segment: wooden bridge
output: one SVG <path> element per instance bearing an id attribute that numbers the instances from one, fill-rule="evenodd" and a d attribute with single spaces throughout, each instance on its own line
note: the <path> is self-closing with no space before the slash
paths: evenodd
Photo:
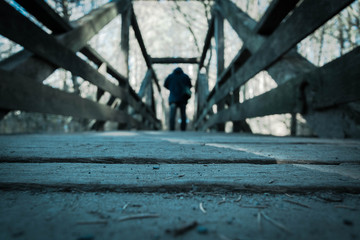
<path id="1" fill-rule="evenodd" d="M 273 0 L 260 21 L 256 22 L 229 0 L 214 1 L 211 21 L 204 41 L 202 55 L 197 58 L 152 58 L 147 50 L 130 0 L 119 0 L 108 3 L 71 24 L 63 19 L 42 0 L 15 0 L 23 9 L 37 19 L 48 31 L 38 26 L 20 11 L 4 1 L 0 2 L 0 34 L 23 46 L 24 50 L 0 62 L 0 101 L 1 117 L 14 110 L 55 114 L 96 120 L 91 129 L 100 130 L 106 121 L 113 121 L 130 131 L 62 134 L 0 135 L 0 239 L 173 239 L 360 239 L 360 189 L 360 141 L 343 137 L 359 137 L 359 120 L 358 101 L 360 97 L 360 47 L 321 67 L 313 66 L 295 50 L 297 44 L 354 1 L 352 0 Z M 195 88 L 196 100 L 196 114 L 191 132 L 164 132 L 162 123 L 156 113 L 154 93 L 162 89 L 153 64 L 185 63 L 197 65 L 199 70 Z M 121 35 L 122 65 L 115 68 L 88 45 L 88 41 L 120 13 L 122 18 Z M 283 113 L 292 114 L 292 137 L 259 136 L 248 133 L 222 133 L 226 122 L 233 122 L 233 132 L 249 131 L 245 119 Z M 96 102 L 44 85 L 42 81 L 58 68 L 65 69 L 98 87 Z M 134 31 L 148 69 L 138 93 L 129 85 L 129 33 L 131 27 Z M 240 103 L 239 88 L 264 69 L 279 85 L 272 90 Z M 228 21 L 244 44 L 229 66 L 224 68 L 224 20 Z M 216 38 L 217 84 L 209 92 L 207 76 L 201 72 L 212 38 Z M 296 137 L 296 113 L 301 113 L 319 138 Z M 112 96 L 105 105 L 98 101 L 106 92 Z M 120 106 L 114 107 L 114 100 L 121 101 Z"/>

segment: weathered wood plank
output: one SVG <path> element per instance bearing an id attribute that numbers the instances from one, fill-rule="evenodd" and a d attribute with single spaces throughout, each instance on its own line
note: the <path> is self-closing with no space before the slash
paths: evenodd
<path id="1" fill-rule="evenodd" d="M 263 164 L 293 163 L 316 164 L 324 164 L 359 163 L 360 145 L 359 140 L 352 140 L 282 137 L 263 136 L 244 134 L 208 133 L 198 132 L 164 132 L 121 131 L 117 132 L 96 133 L 92 132 L 67 135 L 62 134 L 0 135 L 0 162 L 27 162 L 31 163 L 52 162 L 58 162 L 63 163 L 67 162 L 110 163 L 154 164 L 167 163 L 173 164 L 188 163 L 198 164 L 217 163 L 240 163 Z"/>
<path id="2" fill-rule="evenodd" d="M 209 104 L 200 117 L 197 125 L 201 124 L 202 120 L 213 105 L 223 99 L 231 89 L 241 86 L 252 77 L 260 71 L 267 68 L 277 60 L 297 43 L 320 26 L 325 22 L 352 2 L 352 0 L 348 0 L 339 2 L 334 0 L 330 1 L 307 1 L 305 0 L 294 12 L 287 20 L 284 24 L 280 25 L 275 32 L 271 35 L 257 52 L 251 57 L 249 59 L 236 74 L 236 80 L 231 79 L 221 86 L 217 92 L 213 96 L 212 100 L 209 100 Z"/>
<path id="3" fill-rule="evenodd" d="M 311 108 L 320 110 L 325 108 L 350 102 L 360 100 L 360 67 L 360 47 L 357 48 L 345 55 L 327 64 L 310 74 L 306 75 L 306 79 L 309 84 L 309 89 L 306 89 L 308 98 L 308 104 Z"/>
<path id="4" fill-rule="evenodd" d="M 199 58 L 183 58 L 179 57 L 175 58 L 169 57 L 166 57 L 162 58 L 151 58 L 152 63 L 155 64 L 172 64 L 176 63 L 193 64 L 198 64 L 199 62 Z"/>
<path id="5" fill-rule="evenodd" d="M 244 120 L 247 118 L 251 118 L 258 117 L 275 114 L 282 114 L 291 112 L 295 111 L 296 107 L 300 104 L 296 96 L 299 95 L 298 92 L 301 85 L 301 78 L 300 81 L 290 81 L 285 83 L 270 91 L 246 101 L 242 103 L 235 104 L 224 110 L 219 112 L 215 115 L 210 116 L 208 120 L 201 126 L 201 130 L 205 130 L 210 127 L 214 125 L 222 122 L 233 121 L 239 121 Z"/>
<path id="6" fill-rule="evenodd" d="M 17 109 L 27 111 L 44 113 L 57 114 L 82 118 L 106 120 L 121 122 L 133 122 L 134 120 L 124 112 L 114 110 L 109 107 L 100 104 L 80 97 L 72 93 L 67 93 L 60 90 L 49 87 L 39 83 L 34 82 L 21 75 L 11 72 L 0 70 L 1 77 L 0 86 L 0 107 L 6 109 Z"/>
<path id="7" fill-rule="evenodd" d="M 239 165 L 233 164 L 210 164 L 205 167 L 203 165 L 183 164 L 175 165 L 180 171 L 178 175 L 174 175 L 173 171 L 174 167 L 172 164 L 162 164 L 158 170 L 154 171 L 153 166 L 146 165 L 116 164 L 106 168 L 103 164 L 67 163 L 47 163 L 37 164 L 35 168 L 32 163 L 2 163 L 0 170 L 0 188 L 11 188 L 15 189 L 21 186 L 29 189 L 39 187 L 54 189 L 68 187 L 79 190 L 95 191 L 102 188 L 108 190 L 139 192 L 151 192 L 156 191 L 160 188 L 170 191 L 177 191 L 187 189 L 196 189 L 216 191 L 215 189 L 224 191 L 273 192 L 299 192 L 297 193 L 324 191 L 351 192 L 360 193 L 360 180 L 338 174 L 338 166 L 328 166 L 329 172 L 323 172 L 300 166 L 283 164 L 265 165 L 241 164 L 241 171 L 238 170 Z M 357 170 L 356 176 L 360 174 Z"/>
<path id="8" fill-rule="evenodd" d="M 360 63 L 360 46 L 351 52 L 325 65 L 321 68 L 315 70 L 310 73 L 302 75 L 285 83 L 280 85 L 276 88 L 261 95 L 241 103 L 235 105 L 210 117 L 210 118 L 203 126 L 203 130 L 210 127 L 215 124 L 232 120 L 243 120 L 247 118 L 259 117 L 268 115 L 298 112 L 303 113 L 308 110 L 327 108 L 335 105 L 342 104 L 353 101 L 360 100 L 360 82 L 355 80 L 360 79 L 360 69 L 357 67 Z"/>

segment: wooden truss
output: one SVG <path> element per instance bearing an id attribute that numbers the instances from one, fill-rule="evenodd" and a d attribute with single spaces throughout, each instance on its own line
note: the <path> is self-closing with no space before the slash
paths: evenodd
<path id="1" fill-rule="evenodd" d="M 23 110 L 33 112 L 51 113 L 98 120 L 97 127 L 107 121 L 116 121 L 138 129 L 161 129 L 160 121 L 156 118 L 152 82 L 162 91 L 152 65 L 157 64 L 182 63 L 199 65 L 199 73 L 196 85 L 197 113 L 194 122 L 195 129 L 204 130 L 214 127 L 223 132 L 225 122 L 233 121 L 235 131 L 246 128 L 245 119 L 275 114 L 290 113 L 294 115 L 300 113 L 307 115 L 360 99 L 360 58 L 360 47 L 320 68 L 314 66 L 295 51 L 294 46 L 354 1 L 352 0 L 303 0 L 273 0 L 267 11 L 259 22 L 256 22 L 229 0 L 214 1 L 213 14 L 205 40 L 202 55 L 198 58 L 152 58 L 147 51 L 130 0 L 117 0 L 100 7 L 71 25 L 60 17 L 42 0 L 18 0 L 16 1 L 52 32 L 50 33 L 44 31 L 4 1 L 0 1 L 0 33 L 10 39 L 21 45 L 26 49 L 8 58 L 0 63 L 0 107 L 3 113 L 12 110 Z M 129 28 L 132 27 L 145 60 L 148 69 L 138 94 L 128 85 L 128 74 L 122 75 L 86 43 L 115 17 L 122 14 L 122 37 L 121 46 L 124 53 L 122 68 L 127 69 L 129 46 Z M 74 93 L 68 93 L 43 85 L 42 81 L 58 68 L 63 68 L 97 86 L 99 90 L 97 100 L 107 91 L 112 96 L 106 105 L 82 98 Z M 267 71 L 278 84 L 277 88 L 241 103 L 239 101 L 239 88 L 262 70 Z M 223 25 L 224 19 L 228 22 L 245 44 L 228 67 L 224 69 L 224 40 Z M 200 74 L 213 37 L 215 37 L 218 75 L 216 86 L 209 92 L 206 75 Z M 115 99 L 120 99 L 122 103 L 120 108 L 111 107 Z M 91 65 L 78 56 L 76 52 L 80 52 L 94 64 Z M 107 78 L 107 74 L 118 81 L 118 85 L 111 83 Z M 151 95 L 146 102 L 141 101 L 146 94 Z M 217 105 L 217 113 L 212 111 L 214 105 Z M 127 111 L 130 106 L 134 111 Z"/>

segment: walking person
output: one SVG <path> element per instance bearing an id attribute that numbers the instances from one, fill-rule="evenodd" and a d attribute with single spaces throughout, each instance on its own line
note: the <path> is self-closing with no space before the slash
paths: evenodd
<path id="1" fill-rule="evenodd" d="M 192 87 L 190 79 L 188 75 L 184 73 L 182 69 L 178 66 L 165 80 L 164 87 L 170 90 L 169 102 L 170 108 L 170 130 L 173 131 L 175 130 L 175 122 L 176 112 L 179 107 L 181 116 L 181 130 L 184 131 L 186 130 L 186 107 L 188 100 L 191 96 L 190 88 Z"/>

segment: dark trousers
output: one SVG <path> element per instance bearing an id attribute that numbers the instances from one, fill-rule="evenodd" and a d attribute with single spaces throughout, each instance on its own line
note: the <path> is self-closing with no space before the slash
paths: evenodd
<path id="1" fill-rule="evenodd" d="M 181 130 L 184 131 L 186 130 L 186 103 L 171 103 L 170 106 L 170 130 L 173 131 L 175 130 L 175 124 L 176 114 L 177 108 L 180 108 L 181 118 Z"/>

